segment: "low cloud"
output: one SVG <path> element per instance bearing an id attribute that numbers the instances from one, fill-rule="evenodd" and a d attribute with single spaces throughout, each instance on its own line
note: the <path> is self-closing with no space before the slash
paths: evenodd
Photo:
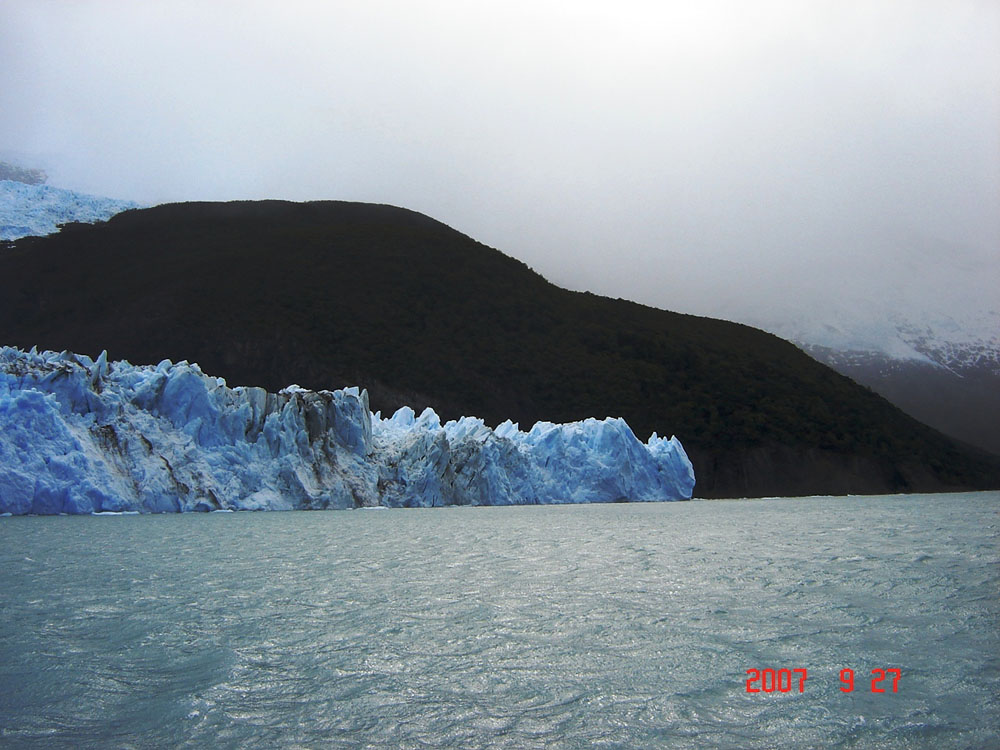
<path id="1" fill-rule="evenodd" d="M 332 3 L 54 2 L 9 0 L 0 9 L 0 61 L 6 82 L 0 92 L 0 157 L 13 154 L 48 170 L 54 184 L 142 202 L 236 198 L 345 199 L 392 203 L 422 211 L 527 262 L 556 283 L 684 311 L 741 317 L 835 298 L 835 287 L 865 279 L 898 286 L 946 267 L 975 267 L 971 279 L 1000 279 L 1000 7 L 991 2 L 799 2 L 617 3 L 514 2 Z"/>

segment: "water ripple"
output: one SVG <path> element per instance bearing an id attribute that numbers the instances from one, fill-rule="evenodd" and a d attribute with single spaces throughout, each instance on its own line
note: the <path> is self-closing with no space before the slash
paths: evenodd
<path id="1" fill-rule="evenodd" d="M 0 747 L 285 747 L 516 748 L 773 747 L 986 747 L 1000 739 L 1000 616 L 997 540 L 1000 494 L 715 502 L 656 505 L 579 506 L 112 518 L 13 518 L 0 521 Z M 809 668 L 805 693 L 746 693 L 746 668 Z M 903 669 L 900 692 L 874 695 L 868 688 L 873 667 Z M 855 670 L 856 691 L 841 693 L 840 669 Z"/>

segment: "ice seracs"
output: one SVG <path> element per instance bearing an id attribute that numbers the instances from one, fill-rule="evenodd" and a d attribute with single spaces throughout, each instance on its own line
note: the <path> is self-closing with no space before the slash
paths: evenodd
<path id="1" fill-rule="evenodd" d="M 272 394 L 260 388 L 228 388 L 224 380 L 204 374 L 196 364 L 164 362 L 144 367 L 68 353 L 28 351 L 0 347 L 0 513 L 24 514 L 257 510 L 678 500 L 692 497 L 694 473 L 680 441 L 653 436 L 643 445 L 622 419 L 588 420 L 566 424 L 539 423 L 526 433 L 508 421 L 493 429 L 471 416 L 444 424 L 430 408 L 418 415 L 406 406 L 387 419 L 370 412 L 367 393 L 357 388 L 314 392 L 293 386 Z"/>
<path id="2" fill-rule="evenodd" d="M 94 196 L 41 184 L 32 185 L 10 180 L 0 180 L 0 240 L 13 240 L 28 236 L 42 236 L 56 232 L 60 224 L 75 222 L 90 223 L 107 220 L 112 216 L 125 210 L 138 207 L 137 203 Z"/>

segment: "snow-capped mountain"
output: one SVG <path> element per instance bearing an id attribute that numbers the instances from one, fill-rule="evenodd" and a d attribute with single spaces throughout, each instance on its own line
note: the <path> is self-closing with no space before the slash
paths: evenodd
<path id="1" fill-rule="evenodd" d="M 966 268 L 942 264 L 927 272 L 927 281 L 939 284 L 938 289 L 911 280 L 894 286 L 886 283 L 881 289 L 842 290 L 835 301 L 820 295 L 815 304 L 747 318 L 743 321 L 796 343 L 817 359 L 879 393 L 920 420 L 948 434 L 995 453 L 1000 453 L 1000 291 L 1000 281 L 995 268 Z"/>
<path id="2" fill-rule="evenodd" d="M 432 409 L 418 416 L 406 406 L 387 419 L 369 411 L 367 393 L 357 388 L 315 392 L 292 386 L 272 394 L 261 388 L 231 388 L 186 362 L 141 367 L 68 353 L 25 351 L 5 347 L 0 348 L 0 513 L 175 512 L 197 510 L 275 510 L 336 508 L 678 500 L 691 498 L 694 481 L 693 467 L 679 441 L 652 436 L 642 444 L 622 419 L 587 420 L 566 424 L 538 423 L 527 433 L 508 421 L 491 430 L 479 419 L 467 417 L 442 424 Z"/>
<path id="3" fill-rule="evenodd" d="M 850 316 L 831 316 L 821 321 L 805 318 L 789 321 L 752 321 L 758 326 L 794 342 L 830 364 L 851 365 L 877 358 L 890 362 L 936 366 L 960 374 L 971 369 L 982 369 L 1000 375 L 1000 311 L 985 310 L 976 315 L 967 315 L 963 318 L 941 314 L 935 316 L 926 311 L 916 315 L 892 312 L 862 320 L 857 313 Z"/>
<path id="4" fill-rule="evenodd" d="M 105 221 L 115 214 L 140 206 L 133 202 L 88 195 L 43 184 L 32 184 L 11 180 L 0 180 L 0 240 L 14 240 L 22 237 L 47 235 L 57 231 L 59 225 L 71 222 L 91 222 Z"/>

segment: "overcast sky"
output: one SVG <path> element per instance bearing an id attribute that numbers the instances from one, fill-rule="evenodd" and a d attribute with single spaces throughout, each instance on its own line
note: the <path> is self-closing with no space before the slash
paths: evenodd
<path id="1" fill-rule="evenodd" d="M 515 0 L 296 2 L 128 2 L 1 0 L 0 13 L 0 157 L 49 168 L 51 184 L 142 202 L 236 198 L 345 199 L 396 204 L 424 212 L 531 265 L 557 284 L 700 314 L 759 317 L 804 305 L 835 304 L 846 284 L 873 294 L 897 272 L 914 300 L 936 284 L 974 283 L 960 304 L 1000 307 L 1000 3 L 995 0 L 753 0 L 681 2 Z"/>

